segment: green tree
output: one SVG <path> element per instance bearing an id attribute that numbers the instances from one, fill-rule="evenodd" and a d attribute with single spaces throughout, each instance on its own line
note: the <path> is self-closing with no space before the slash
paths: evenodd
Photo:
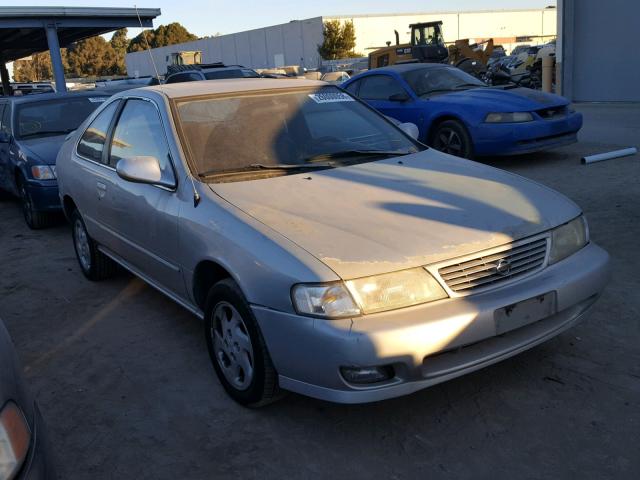
<path id="1" fill-rule="evenodd" d="M 68 48 L 67 54 L 68 68 L 67 72 L 71 77 L 100 76 L 113 75 L 117 73 L 118 69 L 117 64 L 117 55 L 112 45 L 100 36 L 94 36 L 78 42 Z"/>
<path id="2" fill-rule="evenodd" d="M 356 43 L 356 38 L 354 25 L 352 21 L 347 21 L 343 24 L 338 20 L 325 21 L 323 28 L 323 43 L 318 46 L 318 51 L 322 58 L 326 60 L 332 60 L 351 57 L 362 56 L 354 51 Z"/>
<path id="3" fill-rule="evenodd" d="M 147 41 L 150 48 L 156 48 L 169 45 L 197 40 L 197 36 L 191 33 L 179 23 L 175 22 L 167 25 L 162 25 L 154 30 L 145 30 L 135 37 L 130 41 L 127 50 L 129 52 L 133 52 L 146 50 L 147 46 Z"/>
<path id="4" fill-rule="evenodd" d="M 46 52 L 32 54 L 30 58 L 21 60 L 14 61 L 14 80 L 17 82 L 33 82 L 53 79 L 53 73 L 50 54 L 47 50 Z M 61 53 L 63 65 L 66 69 L 68 65 L 66 59 L 66 49 L 62 49 Z"/>
<path id="5" fill-rule="evenodd" d="M 126 75 L 126 70 L 125 57 L 129 41 L 127 37 L 128 29 L 124 28 L 116 31 L 109 42 L 116 55 L 116 63 L 114 67 L 114 74 L 119 75 Z"/>

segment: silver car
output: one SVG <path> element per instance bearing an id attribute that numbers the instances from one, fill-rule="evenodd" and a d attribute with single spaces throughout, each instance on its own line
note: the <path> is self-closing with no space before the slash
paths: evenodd
<path id="1" fill-rule="evenodd" d="M 416 131 L 413 125 L 396 125 L 339 88 L 318 81 L 245 79 L 165 85 L 118 93 L 98 109 L 62 148 L 56 161 L 61 199 L 72 226 L 73 240 L 81 269 L 91 281 L 105 278 L 122 265 L 201 318 L 214 369 L 227 392 L 241 404 L 258 406 L 274 400 L 283 389 L 334 402 L 362 403 L 404 395 L 503 360 L 551 338 L 581 320 L 603 290 L 608 278 L 608 254 L 589 240 L 587 223 L 579 207 L 559 193 L 513 174 L 427 149 L 405 132 Z"/>

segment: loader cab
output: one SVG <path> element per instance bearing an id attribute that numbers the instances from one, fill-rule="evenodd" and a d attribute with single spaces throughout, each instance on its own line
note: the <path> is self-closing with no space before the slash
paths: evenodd
<path id="1" fill-rule="evenodd" d="M 448 51 L 445 45 L 442 29 L 442 20 L 435 22 L 430 22 L 414 24 L 410 24 L 411 32 L 411 42 L 412 58 L 420 62 L 435 63 L 446 62 L 448 55 Z"/>

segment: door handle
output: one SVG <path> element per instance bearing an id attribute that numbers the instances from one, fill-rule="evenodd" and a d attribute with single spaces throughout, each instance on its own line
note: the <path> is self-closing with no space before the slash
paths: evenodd
<path id="1" fill-rule="evenodd" d="M 97 190 L 98 198 L 104 198 L 107 188 L 106 184 L 105 184 L 101 182 L 97 182 L 96 185 Z"/>

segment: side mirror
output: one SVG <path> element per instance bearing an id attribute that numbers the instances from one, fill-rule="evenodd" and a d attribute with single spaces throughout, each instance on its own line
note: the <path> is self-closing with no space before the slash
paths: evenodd
<path id="1" fill-rule="evenodd" d="M 8 143 L 10 140 L 10 135 L 6 132 L 4 131 L 0 131 L 0 143 Z"/>
<path id="2" fill-rule="evenodd" d="M 410 98 L 408 94 L 406 93 L 397 93 L 390 96 L 389 96 L 388 100 L 394 102 L 404 102 L 409 100 Z"/>
<path id="3" fill-rule="evenodd" d="M 418 141 L 419 133 L 419 129 L 414 123 L 408 122 L 404 123 L 398 124 L 398 128 L 413 139 Z"/>
<path id="4" fill-rule="evenodd" d="M 158 185 L 170 188 L 175 188 L 175 182 L 170 182 L 162 178 L 162 173 L 159 161 L 156 157 L 150 156 L 133 156 L 135 157 L 123 158 L 118 161 L 116 165 L 116 173 L 125 180 L 136 183 L 140 183 Z"/>

